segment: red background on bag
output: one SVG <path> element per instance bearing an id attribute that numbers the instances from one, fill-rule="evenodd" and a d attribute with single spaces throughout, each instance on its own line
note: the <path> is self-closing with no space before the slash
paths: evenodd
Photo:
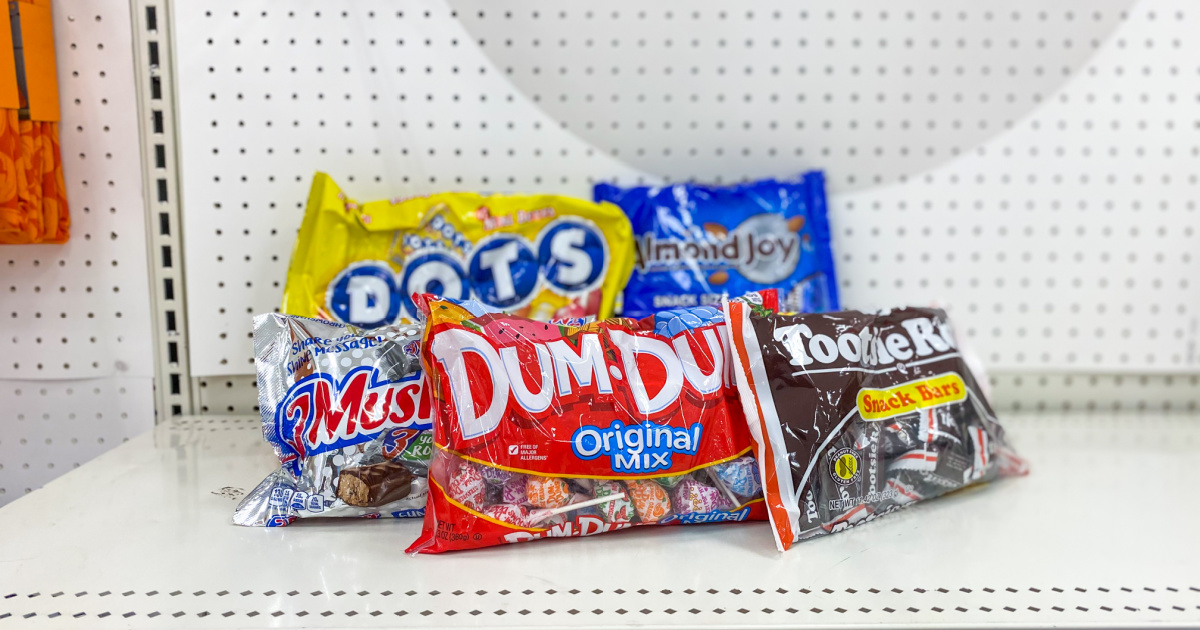
<path id="1" fill-rule="evenodd" d="M 571 376 L 572 395 L 561 397 L 556 389 L 548 410 L 535 415 L 519 405 L 510 392 L 502 421 L 495 430 L 475 438 L 463 438 L 446 367 L 430 353 L 436 336 L 451 328 L 475 332 L 460 324 L 436 324 L 423 350 L 434 398 L 435 445 L 467 458 L 494 466 L 549 476 L 617 478 L 675 475 L 740 456 L 752 445 L 734 384 L 724 384 L 715 392 L 703 395 L 685 379 L 680 395 L 662 411 L 646 416 L 637 411 L 619 350 L 611 343 L 610 330 L 619 330 L 638 337 L 647 337 L 668 343 L 672 340 L 652 333 L 648 318 L 645 323 L 629 320 L 605 321 L 588 330 L 574 332 L 565 338 L 598 333 L 613 391 L 610 395 L 596 391 L 596 375 L 589 387 L 583 387 Z M 590 425 L 599 430 L 609 428 L 614 420 L 627 426 L 649 420 L 658 425 L 688 430 L 695 422 L 703 426 L 696 454 L 670 453 L 671 467 L 647 472 L 615 472 L 611 457 L 601 454 L 590 460 L 580 459 L 572 450 L 571 439 L 579 428 Z M 498 350 L 502 347 L 516 348 L 527 388 L 533 392 L 541 391 L 541 369 L 533 343 L 506 334 L 484 337 Z M 464 363 L 477 413 L 486 409 L 491 400 L 492 382 L 487 362 L 474 353 L 464 353 Z M 680 336 L 687 339 L 699 371 L 711 374 L 714 362 L 702 330 L 716 331 L 723 323 L 683 332 Z M 652 356 L 638 354 L 638 364 L 649 397 L 653 397 L 662 386 L 665 374 L 660 362 Z M 511 322 L 519 326 L 529 321 L 522 318 L 505 316 L 483 316 L 475 321 L 488 320 L 488 325 L 502 328 Z"/>

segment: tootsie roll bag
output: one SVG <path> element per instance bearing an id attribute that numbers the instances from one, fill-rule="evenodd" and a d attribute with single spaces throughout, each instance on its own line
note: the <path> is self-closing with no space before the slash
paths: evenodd
<path id="1" fill-rule="evenodd" d="M 908 505 L 973 484 L 1027 472 L 1027 464 L 1006 444 L 1005 433 L 962 357 L 948 319 L 941 309 L 909 308 L 873 313 L 850 311 L 820 314 L 784 315 L 753 313 L 738 302 L 727 302 L 725 313 L 733 348 L 735 377 L 751 433 L 754 437 L 768 511 L 781 551 L 802 540 L 841 531 Z"/>

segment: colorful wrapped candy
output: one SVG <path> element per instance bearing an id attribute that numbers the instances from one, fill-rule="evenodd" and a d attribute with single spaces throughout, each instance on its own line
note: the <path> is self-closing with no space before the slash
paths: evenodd
<path id="1" fill-rule="evenodd" d="M 672 505 L 666 490 L 654 480 L 639 480 L 628 482 L 629 493 L 634 507 L 642 523 L 656 523 L 672 513 Z"/>
<path id="2" fill-rule="evenodd" d="M 686 479 L 677 485 L 672 492 L 672 504 L 676 512 L 680 514 L 706 513 L 717 510 L 725 501 L 717 487 L 707 485 L 693 479 Z"/>
<path id="3" fill-rule="evenodd" d="M 737 461 L 750 453 L 750 434 L 742 409 L 734 393 L 725 324 L 719 310 L 709 308 L 641 320 L 611 319 L 576 327 L 543 323 L 508 315 L 481 312 L 472 305 L 445 299 L 416 300 L 428 310 L 423 359 L 435 410 L 435 452 L 430 464 L 430 505 L 420 538 L 408 550 L 414 553 L 435 553 L 553 537 L 584 536 L 636 526 L 762 519 L 766 515 L 760 495 L 727 500 L 716 487 L 699 481 L 713 464 Z M 523 475 L 524 498 L 512 479 L 502 486 L 500 507 L 475 505 L 458 499 L 463 475 L 456 463 L 464 459 Z M 744 298 L 763 313 L 776 310 L 776 293 L 770 291 Z M 523 521 L 514 505 L 526 510 L 529 519 Z"/>
<path id="4" fill-rule="evenodd" d="M 554 508 L 566 505 L 572 495 L 568 486 L 564 480 L 558 478 L 531 476 L 526 480 L 526 493 L 527 499 L 531 505 L 543 508 Z"/>
<path id="5" fill-rule="evenodd" d="M 477 467 L 466 461 L 460 461 L 448 484 L 447 488 L 451 498 L 466 506 L 477 510 L 482 509 L 486 504 L 486 482 Z"/>
<path id="6" fill-rule="evenodd" d="M 502 487 L 501 498 L 504 503 L 515 504 L 521 504 L 526 503 L 528 499 L 526 490 L 527 484 L 525 477 L 521 474 L 504 483 Z"/>
<path id="7" fill-rule="evenodd" d="M 663 486 L 667 488 L 673 488 L 680 482 L 688 477 L 685 475 L 680 475 L 676 476 L 669 476 L 656 478 L 656 481 Z"/>
<path id="8" fill-rule="evenodd" d="M 520 476 L 518 473 L 493 467 L 485 466 L 481 468 L 481 474 L 489 484 L 498 485 L 502 485 L 514 478 Z"/>
<path id="9" fill-rule="evenodd" d="M 627 523 L 633 521 L 636 513 L 632 502 L 627 498 L 620 498 L 605 503 L 600 509 L 600 513 L 604 520 L 610 523 Z M 597 498 L 623 494 L 627 491 L 620 482 L 613 480 L 603 480 L 595 484 L 594 491 Z"/>
<path id="10" fill-rule="evenodd" d="M 520 505 L 508 504 L 494 504 L 486 507 L 482 510 L 484 514 L 491 518 L 515 525 L 519 527 L 529 527 L 529 515 L 527 509 Z"/>
<path id="11" fill-rule="evenodd" d="M 712 472 L 720 482 L 734 494 L 743 497 L 750 497 L 759 494 L 761 490 L 761 485 L 757 462 L 752 456 L 746 456 L 721 464 L 712 467 Z"/>

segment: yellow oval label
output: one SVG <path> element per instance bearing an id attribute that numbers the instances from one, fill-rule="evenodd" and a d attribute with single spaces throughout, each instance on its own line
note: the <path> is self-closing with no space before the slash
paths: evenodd
<path id="1" fill-rule="evenodd" d="M 857 404 L 860 415 L 864 420 L 876 421 L 919 410 L 931 408 L 962 401 L 967 397 L 967 388 L 959 374 L 952 372 L 932 377 L 908 382 L 884 389 L 867 388 L 860 390 L 857 396 Z"/>
<path id="2" fill-rule="evenodd" d="M 840 478 L 844 480 L 852 480 L 856 473 L 858 468 L 857 459 L 851 454 L 847 453 L 842 455 L 836 460 L 834 468 L 834 473 Z"/>

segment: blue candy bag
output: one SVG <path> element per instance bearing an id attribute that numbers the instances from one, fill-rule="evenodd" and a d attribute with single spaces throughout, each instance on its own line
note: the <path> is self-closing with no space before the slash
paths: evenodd
<path id="1" fill-rule="evenodd" d="M 594 187 L 594 200 L 615 203 L 627 213 L 635 233 L 636 266 L 624 293 L 623 317 L 641 318 L 658 311 L 721 303 L 722 298 L 770 288 L 779 289 L 781 310 L 803 312 L 831 311 L 840 309 L 827 218 L 823 174 L 814 170 L 793 181 L 770 179 L 723 187 L 683 184 L 667 186 L 623 188 L 602 182 Z"/>

